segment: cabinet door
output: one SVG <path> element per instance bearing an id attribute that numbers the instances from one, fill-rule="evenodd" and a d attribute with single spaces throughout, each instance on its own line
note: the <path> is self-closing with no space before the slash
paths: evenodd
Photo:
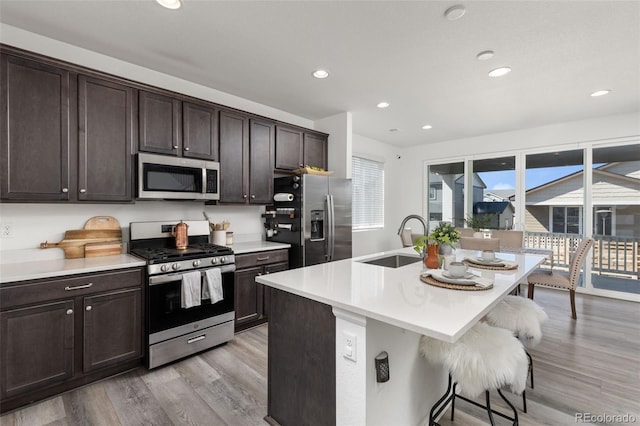
<path id="1" fill-rule="evenodd" d="M 72 137 L 69 124 L 70 116 L 70 73 L 63 69 L 3 54 L 0 61 L 1 89 L 0 111 L 2 176 L 1 181 L 1 198 L 11 200 L 39 200 L 44 201 L 67 200 L 74 188 L 70 188 L 70 150 Z"/>
<path id="2" fill-rule="evenodd" d="M 248 196 L 248 120 L 247 116 L 227 111 L 220 111 L 220 135 L 219 139 L 220 147 L 220 201 L 232 203 L 246 203 Z"/>
<path id="3" fill-rule="evenodd" d="M 323 135 L 308 133 L 304 133 L 304 141 L 303 156 L 305 165 L 320 167 L 326 170 L 327 168 L 327 138 Z"/>
<path id="4" fill-rule="evenodd" d="M 274 167 L 273 160 L 275 129 L 274 124 L 268 122 L 255 120 L 250 120 L 250 140 L 249 153 L 250 157 L 249 188 L 249 202 L 255 204 L 268 204 L 273 202 L 273 171 Z"/>
<path id="5" fill-rule="evenodd" d="M 126 290 L 108 293 L 84 298 L 83 347 L 83 372 L 87 372 L 120 362 L 141 357 L 143 333 L 142 324 L 142 311 L 141 288 Z"/>
<path id="6" fill-rule="evenodd" d="M 258 292 L 258 285 L 255 281 L 255 278 L 262 273 L 262 267 L 256 267 L 234 272 L 235 284 L 235 317 L 236 315 L 235 326 L 237 332 L 243 325 L 259 319 L 262 314 L 262 300 Z"/>
<path id="7" fill-rule="evenodd" d="M 303 135 L 302 131 L 284 126 L 276 126 L 276 133 L 275 169 L 283 170 L 294 170 L 300 167 L 303 161 Z"/>
<path id="8" fill-rule="evenodd" d="M 173 155 L 179 155 L 181 147 L 181 101 L 155 93 L 139 91 L 139 150 L 142 151 Z"/>
<path id="9" fill-rule="evenodd" d="M 0 321 L 2 344 L 0 348 L 1 355 L 0 394 L 2 398 L 60 382 L 73 375 L 74 325 L 74 304 L 72 299 L 54 303 L 44 304 L 1 312 Z"/>
<path id="10" fill-rule="evenodd" d="M 206 106 L 185 102 L 183 102 L 183 156 L 214 161 L 218 161 L 218 110 Z"/>
<path id="11" fill-rule="evenodd" d="M 132 178 L 131 174 L 132 138 L 134 122 L 135 101 L 133 88 L 96 78 L 80 75 L 78 79 L 79 146 L 78 167 L 78 200 L 97 201 L 132 201 Z"/>

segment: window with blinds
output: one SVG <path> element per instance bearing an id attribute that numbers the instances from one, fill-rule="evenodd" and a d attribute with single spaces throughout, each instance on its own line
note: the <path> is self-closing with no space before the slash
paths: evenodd
<path id="1" fill-rule="evenodd" d="M 358 230 L 380 228 L 384 228 L 384 163 L 360 157 L 352 156 L 352 224 L 353 230 Z"/>

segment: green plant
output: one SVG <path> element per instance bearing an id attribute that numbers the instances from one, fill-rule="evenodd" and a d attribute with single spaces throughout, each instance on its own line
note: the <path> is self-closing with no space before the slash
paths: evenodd
<path id="1" fill-rule="evenodd" d="M 493 214 L 475 215 L 464 219 L 465 224 L 469 227 L 475 230 L 476 232 L 486 228 L 491 224 L 492 224 L 494 220 L 495 214 L 491 213 Z"/>
<path id="2" fill-rule="evenodd" d="M 441 222 L 429 235 L 429 240 L 437 244 L 442 245 L 448 245 L 453 248 L 455 243 L 460 240 L 460 234 L 454 227 L 451 223 L 447 222 Z"/>
<path id="3" fill-rule="evenodd" d="M 435 244 L 429 238 L 429 236 L 424 236 L 424 235 L 419 237 L 414 240 L 414 250 L 419 253 L 426 253 L 426 247 L 431 244 Z"/>

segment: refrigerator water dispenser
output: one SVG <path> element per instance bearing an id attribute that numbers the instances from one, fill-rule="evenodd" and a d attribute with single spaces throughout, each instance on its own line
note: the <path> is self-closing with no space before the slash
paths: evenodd
<path id="1" fill-rule="evenodd" d="M 319 241 L 324 240 L 324 210 L 311 210 L 311 241 Z"/>

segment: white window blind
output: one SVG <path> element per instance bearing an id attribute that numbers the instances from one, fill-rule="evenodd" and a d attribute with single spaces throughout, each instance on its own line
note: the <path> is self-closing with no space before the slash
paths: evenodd
<path id="1" fill-rule="evenodd" d="M 384 163 L 360 157 L 352 156 L 352 222 L 353 230 L 363 229 L 380 228 L 384 227 Z"/>

